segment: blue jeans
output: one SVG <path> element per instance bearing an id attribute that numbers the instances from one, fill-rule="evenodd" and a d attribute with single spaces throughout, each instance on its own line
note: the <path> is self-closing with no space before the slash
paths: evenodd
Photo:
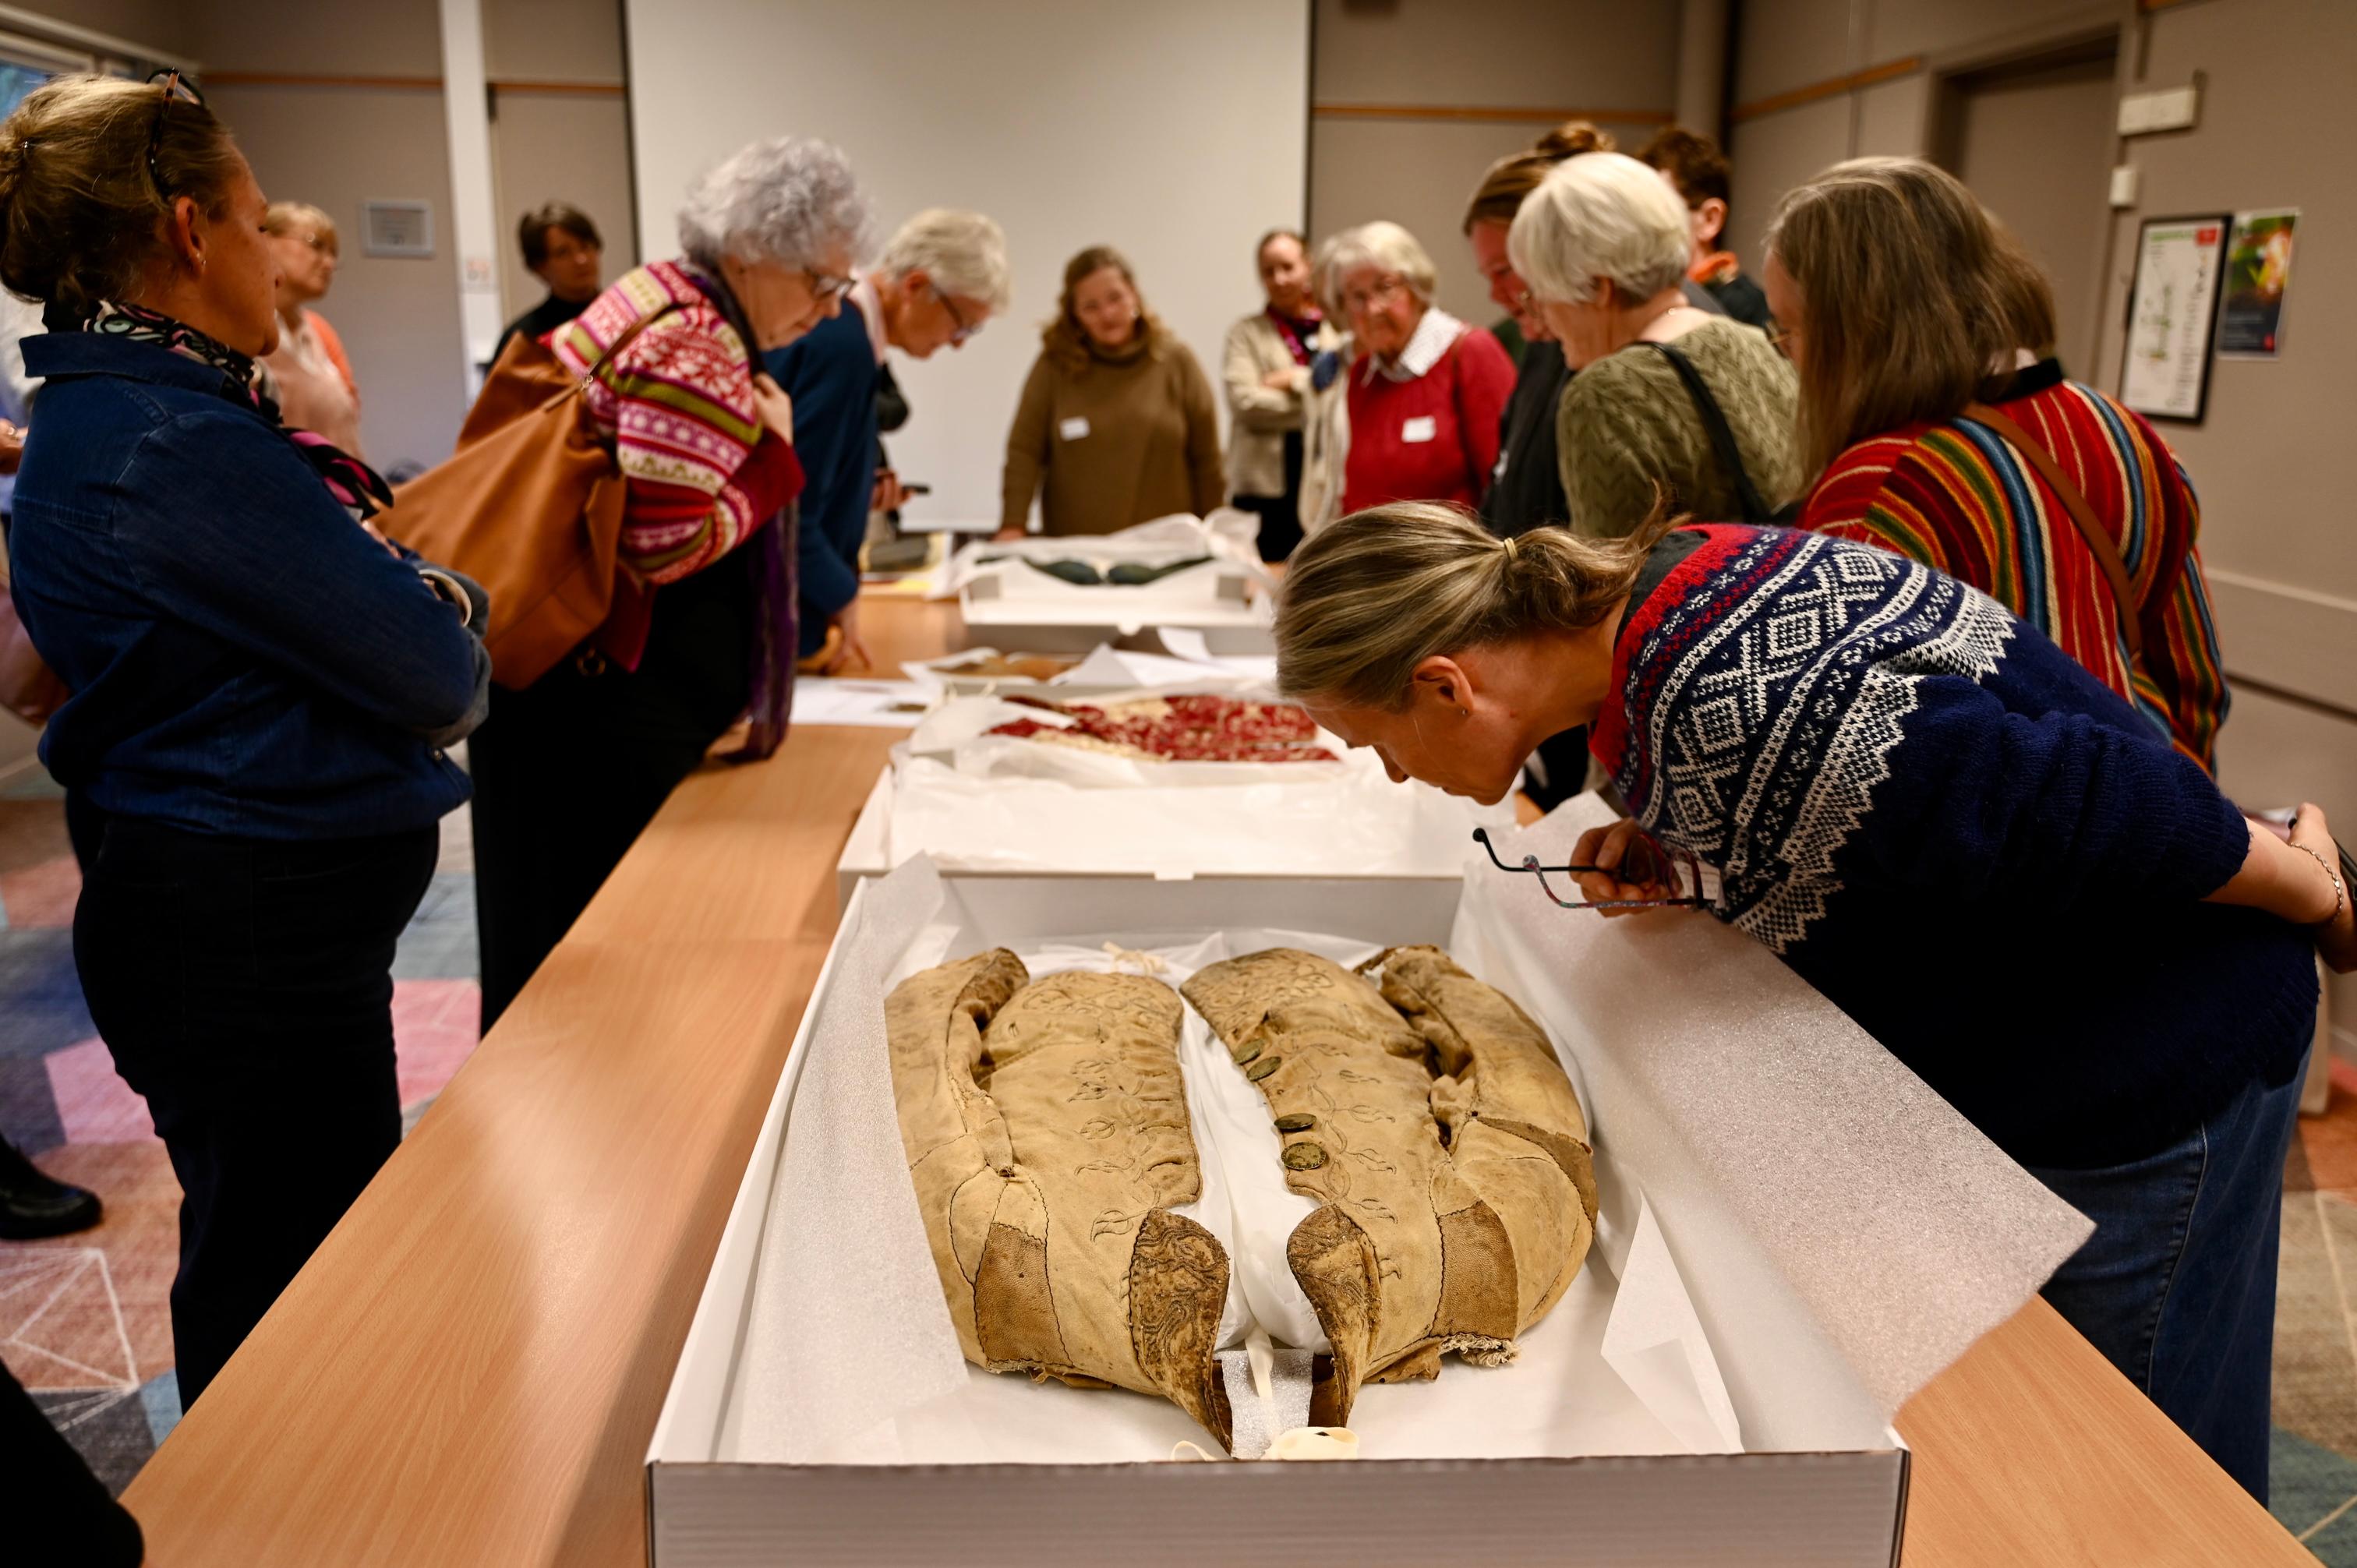
<path id="1" fill-rule="evenodd" d="M 2267 1498 L 2272 1352 L 2283 1170 L 2300 1092 L 2299 1074 L 2271 1088 L 2255 1079 L 2222 1108 L 2162 1151 L 2123 1165 L 2085 1170 L 2032 1169 L 2032 1174 L 2096 1223 L 2096 1232 L 2044 1287 L 2045 1298 L 2228 1473 L 2264 1505 Z"/>

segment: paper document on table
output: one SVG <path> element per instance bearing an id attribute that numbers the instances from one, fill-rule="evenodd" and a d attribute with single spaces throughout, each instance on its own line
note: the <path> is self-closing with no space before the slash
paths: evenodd
<path id="1" fill-rule="evenodd" d="M 808 725 L 837 725 L 914 729 L 931 704 L 932 693 L 914 681 L 861 681 L 803 676 L 796 682 L 792 716 L 795 722 Z"/>

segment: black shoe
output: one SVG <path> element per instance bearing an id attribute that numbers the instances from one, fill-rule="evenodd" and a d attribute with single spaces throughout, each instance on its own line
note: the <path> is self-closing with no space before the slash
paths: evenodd
<path id="1" fill-rule="evenodd" d="M 28 1240 L 48 1238 L 89 1229 L 99 1222 L 102 1211 L 100 1198 L 93 1192 L 57 1181 L 42 1173 L 11 1144 L 0 1139 L 0 1240 Z"/>

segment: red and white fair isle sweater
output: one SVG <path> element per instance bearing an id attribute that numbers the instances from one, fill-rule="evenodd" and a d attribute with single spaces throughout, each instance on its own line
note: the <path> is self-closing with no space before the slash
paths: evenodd
<path id="1" fill-rule="evenodd" d="M 683 266 L 665 260 L 633 270 L 603 291 L 578 317 L 549 335 L 548 347 L 573 374 L 584 374 L 633 321 L 675 304 L 683 306 L 643 330 L 601 371 L 586 397 L 598 435 L 612 440 L 619 467 L 627 482 L 619 553 L 624 565 L 648 584 L 672 583 L 702 570 L 743 542 L 799 493 L 804 478 L 791 445 L 762 427 L 753 401 L 749 346 Z"/>
<path id="2" fill-rule="evenodd" d="M 1428 308 L 1406 347 L 1389 368 L 1371 356 L 1352 368 L 1348 400 L 1351 436 L 1342 503 L 1345 512 L 1395 500 L 1430 500 L 1478 507 L 1498 458 L 1501 414 L 1515 382 L 1514 364 L 1494 336 L 1435 308 Z"/>

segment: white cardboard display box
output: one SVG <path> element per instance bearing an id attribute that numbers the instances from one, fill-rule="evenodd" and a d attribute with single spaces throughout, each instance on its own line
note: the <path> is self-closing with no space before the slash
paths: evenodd
<path id="1" fill-rule="evenodd" d="M 969 779 L 939 760 L 895 754 L 867 797 L 837 860 L 838 908 L 847 913 L 856 886 L 924 854 L 952 874 L 1222 880 L 1259 887 L 1305 875 L 1437 881 L 1455 889 L 1466 858 L 1478 853 L 1469 833 L 1479 824 L 1497 833 L 1512 828 L 1512 808 L 1486 811 L 1417 785 L 1414 793 L 1380 782 L 1381 833 L 1355 833 L 1358 848 L 1311 832 L 1318 812 L 1363 802 L 1372 759 L 1361 755 L 1349 761 L 1352 776 L 1338 781 L 1320 765 L 1317 783 L 1289 776 L 1302 764 L 1159 765 L 1165 768 L 1232 767 L 1265 773 L 1268 782 L 1204 790 L 1175 787 L 1123 790 L 1070 789 L 1050 778 Z M 1219 853 L 1206 862 L 1199 852 L 1222 813 L 1232 827 Z"/>
<path id="2" fill-rule="evenodd" d="M 1050 653 L 1086 650 L 1108 639 L 1138 639 L 1149 628 L 1170 627 L 1200 632 L 1211 655 L 1261 655 L 1272 652 L 1274 580 L 1256 556 L 1222 528 L 1176 517 L 1105 536 L 1044 537 L 974 543 L 959 552 L 934 587 L 935 596 L 957 596 L 966 628 L 1002 646 Z M 1145 585 L 1086 585 L 1068 582 L 1031 565 L 1069 558 L 1087 561 L 1102 570 L 1117 564 L 1158 566 L 1200 557 L 1203 560 Z"/>
<path id="3" fill-rule="evenodd" d="M 1416 880 L 1154 881 L 1146 878 L 947 877 L 915 865 L 857 889 L 799 1030 L 709 1275 L 649 1453 L 651 1556 L 656 1568 L 708 1568 L 759 1563 L 1269 1563 L 1363 1562 L 1895 1564 L 1905 1515 L 1909 1460 L 1888 1421 L 1906 1395 L 2023 1302 L 2088 1229 L 1847 1021 L 1745 939 L 1700 916 L 1606 923 L 1552 908 L 1521 878 L 1497 873 L 1464 886 Z M 1732 1402 L 1746 1452 L 1282 1463 L 998 1464 L 985 1447 L 960 1464 L 751 1464 L 732 1459 L 732 1414 L 768 1210 L 817 1030 L 883 1003 L 881 979 L 900 950 L 869 931 L 905 931 L 916 899 L 956 929 L 950 951 L 1064 934 L 1131 945 L 1239 926 L 1321 931 L 1380 943 L 1437 941 L 1545 1023 L 1585 1090 L 1599 1152 L 1637 1172 Z M 834 1299 L 828 1309 L 856 1326 L 869 1304 Z M 833 1282 L 802 1279 L 794 1287 L 833 1296 Z"/>

